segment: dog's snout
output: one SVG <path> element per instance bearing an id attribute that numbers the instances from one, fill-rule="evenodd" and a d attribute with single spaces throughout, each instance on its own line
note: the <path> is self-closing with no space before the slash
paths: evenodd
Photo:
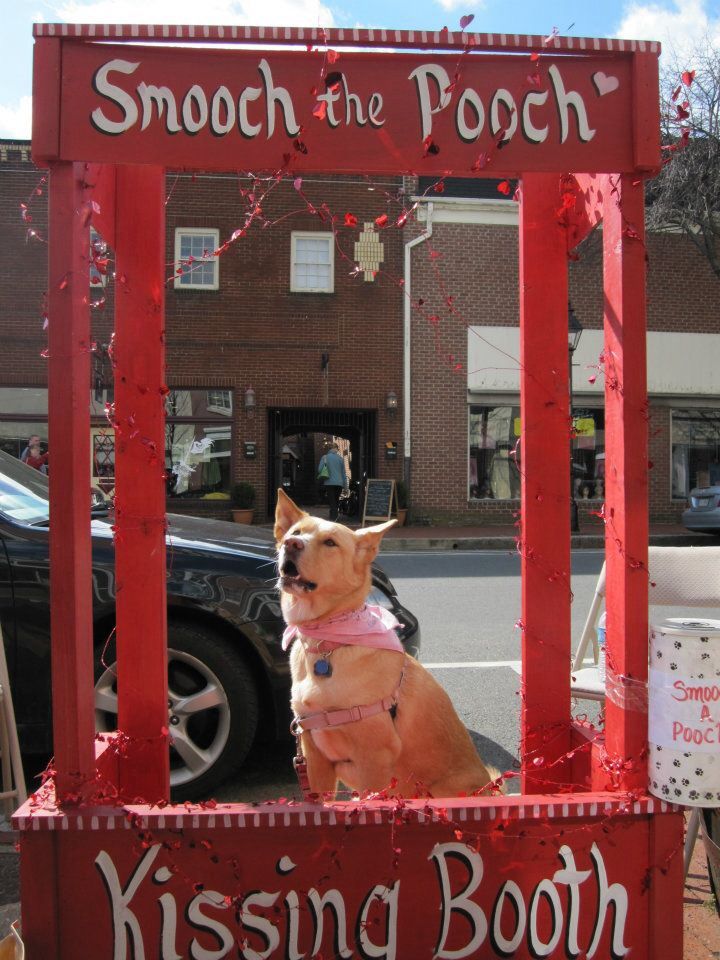
<path id="1" fill-rule="evenodd" d="M 304 543 L 302 539 L 303 538 L 290 536 L 290 537 L 285 538 L 283 544 L 286 550 L 290 552 L 301 552 L 304 548 Z"/>

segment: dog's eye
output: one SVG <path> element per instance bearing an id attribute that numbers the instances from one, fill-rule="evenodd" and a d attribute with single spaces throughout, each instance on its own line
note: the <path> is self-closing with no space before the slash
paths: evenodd
<path id="1" fill-rule="evenodd" d="M 331 547 L 333 547 L 337 546 L 336 542 L 331 538 L 327 538 L 324 542 L 324 545 Z"/>

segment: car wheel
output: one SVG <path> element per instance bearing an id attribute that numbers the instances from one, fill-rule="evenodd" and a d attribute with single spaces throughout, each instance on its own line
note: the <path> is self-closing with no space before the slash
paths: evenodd
<path id="1" fill-rule="evenodd" d="M 205 628 L 171 621 L 168 625 L 168 672 L 169 728 L 171 740 L 170 765 L 170 782 L 172 798 L 180 801 L 209 798 L 214 790 L 240 768 L 253 742 L 258 720 L 258 695 L 252 673 L 240 654 L 226 641 Z M 96 665 L 95 704 L 96 728 L 100 733 L 117 729 L 117 676 L 114 641 L 98 654 Z"/>

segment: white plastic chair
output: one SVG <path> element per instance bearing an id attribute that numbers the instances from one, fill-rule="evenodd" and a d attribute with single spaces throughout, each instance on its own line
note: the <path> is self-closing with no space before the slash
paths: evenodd
<path id="1" fill-rule="evenodd" d="M 649 549 L 649 606 L 720 608 L 720 547 L 651 547 Z M 598 662 L 597 623 L 605 601 L 606 573 L 604 563 L 596 585 L 594 595 L 572 663 L 571 674 L 571 694 L 573 698 L 603 701 L 605 694 L 605 684 L 599 673 Z M 591 643 L 594 664 L 588 666 L 584 664 L 587 651 Z"/>

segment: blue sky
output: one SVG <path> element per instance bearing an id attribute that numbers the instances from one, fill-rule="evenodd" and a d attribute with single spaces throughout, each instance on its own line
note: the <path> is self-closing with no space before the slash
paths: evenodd
<path id="1" fill-rule="evenodd" d="M 201 0 L 73 0 L 5 0 L 0 51 L 2 58 L 2 82 L 0 86 L 0 138 L 30 137 L 32 62 L 32 26 L 33 22 L 159 23 L 232 24 L 439 29 L 458 29 L 461 16 L 474 14 L 471 28 L 479 32 L 549 34 L 555 26 L 562 35 L 658 40 L 681 50 L 706 35 L 720 45 L 720 0 L 655 0 L 605 0 L 595 3 L 566 0 L 514 0 L 484 0 L 480 3 L 461 0 L 347 0 Z"/>

